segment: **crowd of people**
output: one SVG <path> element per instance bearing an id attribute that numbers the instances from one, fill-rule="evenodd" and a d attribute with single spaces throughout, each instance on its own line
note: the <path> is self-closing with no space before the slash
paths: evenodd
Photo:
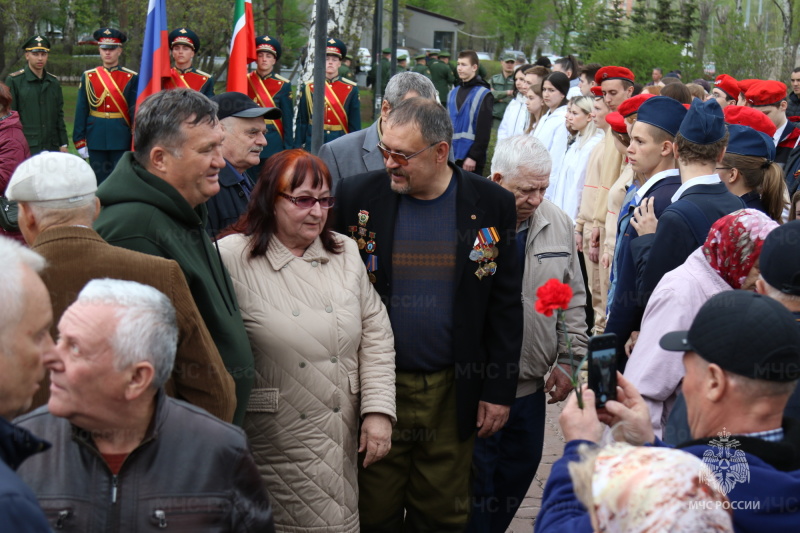
<path id="1" fill-rule="evenodd" d="M 200 38 L 186 27 L 169 33 L 174 66 L 163 88 L 135 108 L 136 73 L 118 65 L 126 35 L 111 27 L 96 31 L 102 65 L 82 74 L 73 139 L 79 156 L 69 154 L 59 81 L 45 70 L 50 43 L 38 34 L 24 44 L 27 65 L 0 85 L 0 176 L 3 191 L 0 300 L 0 521 L 14 531 L 149 530 L 295 532 L 506 532 L 532 482 L 542 457 L 547 403 L 566 402 L 559 421 L 567 444 L 546 485 L 535 531 L 791 531 L 800 528 L 800 392 L 800 220 L 800 128 L 792 115 L 800 90 L 789 94 L 780 80 L 736 80 L 726 74 L 684 85 L 678 73 L 656 69 L 645 87 L 626 66 L 582 64 L 573 56 L 529 64 L 505 54 L 501 72 L 486 80 L 475 51 L 460 51 L 452 71 L 445 51 L 419 56 L 414 70 L 390 74 L 388 48 L 380 65 L 381 114 L 362 130 L 358 86 L 345 66 L 347 46 L 337 38 L 327 38 L 324 141 L 318 155 L 310 154 L 314 84 L 301 85 L 295 114 L 293 85 L 275 71 L 283 49 L 277 38 L 260 35 L 248 92 L 215 94 L 213 78 L 191 66 Z M 615 334 L 617 396 L 598 409 L 593 391 L 576 381 L 595 335 Z M 565 295 L 556 314 L 537 311 L 541 286 L 561 284 Z"/>

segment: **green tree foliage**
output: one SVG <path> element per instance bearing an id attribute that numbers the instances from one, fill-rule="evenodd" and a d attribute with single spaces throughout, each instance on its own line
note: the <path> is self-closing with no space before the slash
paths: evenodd
<path id="1" fill-rule="evenodd" d="M 573 40 L 573 35 L 578 36 L 585 31 L 592 17 L 602 10 L 597 7 L 602 4 L 596 0 L 552 0 L 554 17 L 557 24 L 557 30 L 554 35 L 556 43 L 554 47 L 560 55 L 566 55 L 574 51 Z"/>
<path id="2" fill-rule="evenodd" d="M 721 15 L 728 27 L 738 28 L 735 39 L 717 38 L 710 50 L 714 59 L 717 74 L 726 73 L 737 79 L 759 78 L 766 79 L 770 77 L 780 54 L 770 54 L 764 52 L 766 34 L 763 20 L 759 20 L 747 26 L 744 25 L 744 15 L 735 12 L 729 15 L 725 14 Z"/>
<path id="3" fill-rule="evenodd" d="M 608 41 L 591 51 L 585 60 L 606 65 L 624 65 L 631 69 L 638 80 L 648 80 L 653 66 L 659 66 L 667 71 L 679 68 L 682 59 L 681 46 L 668 41 L 658 34 L 640 30 L 631 33 L 627 36 Z"/>
<path id="4" fill-rule="evenodd" d="M 508 47 L 514 49 L 519 49 L 529 44 L 533 44 L 534 39 L 538 35 L 552 10 L 552 6 L 544 2 L 538 2 L 532 3 L 528 0 L 480 0 L 479 4 L 489 18 L 489 28 L 497 34 L 502 42 L 498 48 Z"/>

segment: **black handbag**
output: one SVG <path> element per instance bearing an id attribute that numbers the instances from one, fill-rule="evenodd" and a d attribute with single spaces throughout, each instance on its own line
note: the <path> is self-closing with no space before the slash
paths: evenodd
<path id="1" fill-rule="evenodd" d="M 18 207 L 17 203 L 9 200 L 4 196 L 0 196 L 0 225 L 5 231 L 14 232 L 19 232 L 18 219 Z"/>

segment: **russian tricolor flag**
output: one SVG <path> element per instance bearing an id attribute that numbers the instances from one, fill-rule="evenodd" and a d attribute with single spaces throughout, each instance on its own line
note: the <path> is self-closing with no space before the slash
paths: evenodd
<path id="1" fill-rule="evenodd" d="M 137 108 L 147 97 L 163 89 L 163 79 L 171 76 L 170 53 L 168 43 L 168 36 L 166 6 L 166 0 L 149 0 L 139 78 L 138 93 L 136 104 Z"/>

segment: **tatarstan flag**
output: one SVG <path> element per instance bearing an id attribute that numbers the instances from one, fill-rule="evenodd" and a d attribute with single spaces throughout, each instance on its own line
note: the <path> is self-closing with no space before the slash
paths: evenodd
<path id="1" fill-rule="evenodd" d="M 233 36 L 232 37 L 227 76 L 227 85 L 226 90 L 230 92 L 234 91 L 247 94 L 247 68 L 250 62 L 255 61 L 257 57 L 255 47 L 255 32 L 251 0 L 236 0 L 234 14 Z"/>

